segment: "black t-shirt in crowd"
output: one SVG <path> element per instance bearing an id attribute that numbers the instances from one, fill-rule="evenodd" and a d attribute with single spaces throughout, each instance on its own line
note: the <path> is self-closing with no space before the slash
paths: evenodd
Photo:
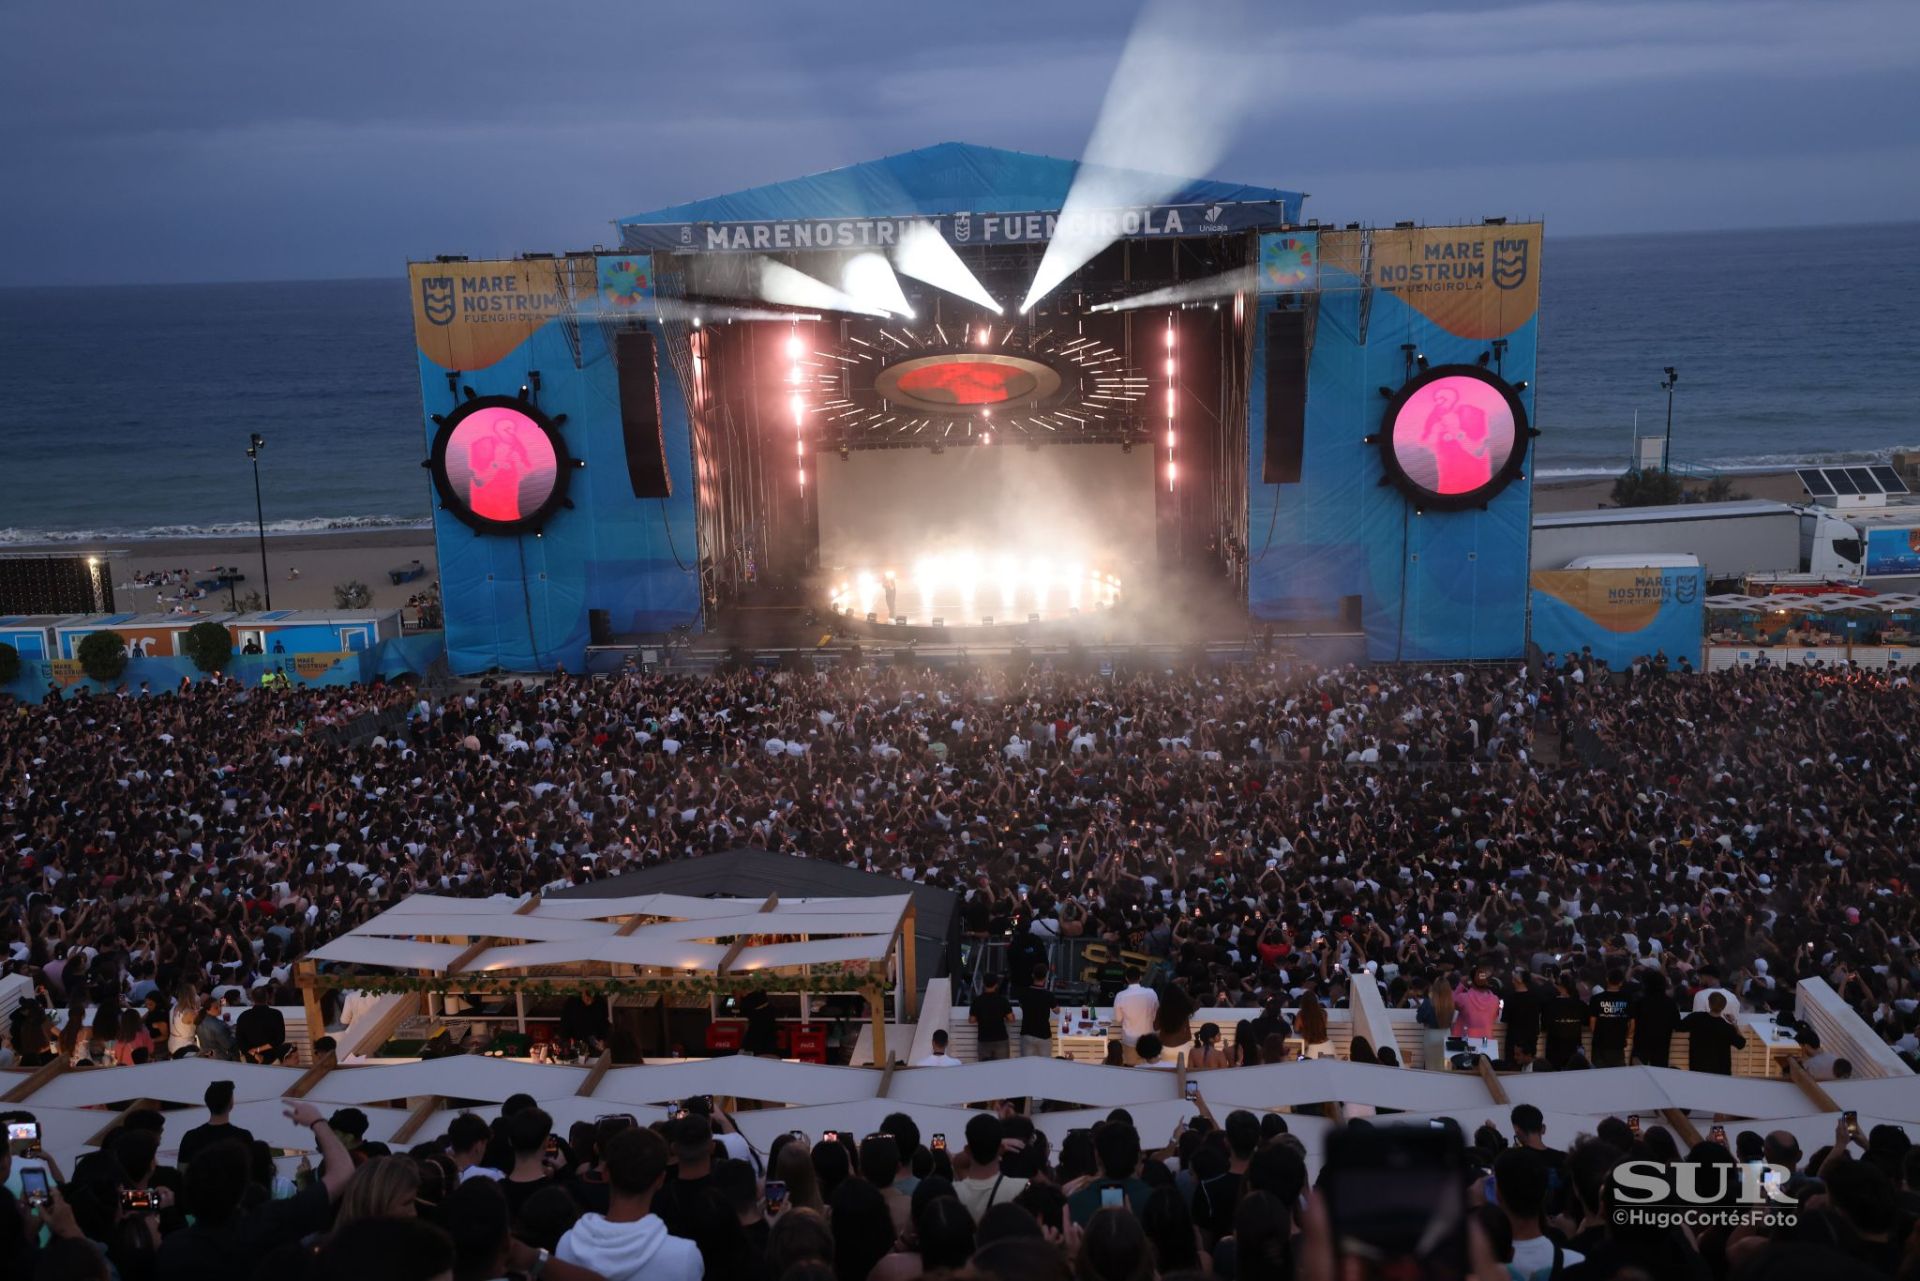
<path id="1" fill-rule="evenodd" d="M 742 1049 L 749 1055 L 771 1055 L 777 1053 L 777 1025 L 770 996 L 765 991 L 750 991 L 740 998 L 739 1007 L 747 1023 Z"/>
<path id="2" fill-rule="evenodd" d="M 1566 1209 L 1571 1189 L 1567 1155 L 1564 1151 L 1549 1147 L 1535 1148 L 1517 1143 L 1511 1150 L 1541 1169 L 1546 1187 L 1546 1208 L 1550 1214 L 1558 1214 Z"/>
<path id="3" fill-rule="evenodd" d="M 1002 993 L 995 991 L 981 994 L 973 1002 L 971 1013 L 977 1025 L 977 1041 L 982 1042 L 1002 1042 L 1008 1039 L 1007 1017 L 1012 1012 L 1012 1005 Z"/>
<path id="4" fill-rule="evenodd" d="M 660 1218 L 670 1234 L 691 1239 L 696 1236 L 700 1227 L 702 1203 L 713 1186 L 711 1174 L 692 1179 L 683 1179 L 671 1171 L 653 1200 L 652 1212 Z"/>
<path id="5" fill-rule="evenodd" d="M 1625 1056 L 1628 1026 L 1630 1022 L 1631 998 L 1624 990 L 1603 990 L 1594 993 L 1589 1000 L 1589 1010 L 1594 1021 L 1593 1042 L 1593 1055 L 1596 1061 L 1623 1061 Z"/>
<path id="6" fill-rule="evenodd" d="M 1022 990 L 1020 997 L 1021 1020 L 1020 1036 L 1048 1039 L 1052 1036 L 1051 1013 L 1055 1000 L 1054 994 L 1046 989 L 1037 987 L 1028 987 Z"/>
<path id="7" fill-rule="evenodd" d="M 1543 1019 L 1546 1035 L 1545 1058 L 1556 1066 L 1563 1064 L 1580 1046 L 1588 1015 L 1588 1007 L 1576 997 L 1561 994 L 1546 1004 Z"/>
<path id="8" fill-rule="evenodd" d="M 1689 1038 L 1689 1067 L 1691 1071 L 1731 1075 L 1731 1050 L 1744 1047 L 1747 1041 L 1726 1018 L 1704 1011 L 1695 1011 L 1680 1021 Z"/>
<path id="9" fill-rule="evenodd" d="M 1540 993 L 1534 988 L 1522 989 L 1514 988 L 1502 993 L 1502 1016 L 1505 1026 L 1505 1037 L 1507 1046 L 1524 1045 L 1536 1050 L 1540 1031 L 1543 1001 Z"/>
<path id="10" fill-rule="evenodd" d="M 566 1189 L 584 1212 L 606 1214 L 609 1208 L 610 1186 L 604 1177 L 588 1177 L 575 1174 L 566 1180 Z"/>
<path id="11" fill-rule="evenodd" d="M 1642 997 L 1631 1007 L 1634 1024 L 1633 1055 L 1648 1066 L 1668 1066 L 1672 1036 L 1681 1019 L 1678 1008 L 1670 994 L 1661 993 Z"/>
<path id="12" fill-rule="evenodd" d="M 214 1124 L 210 1122 L 194 1127 L 183 1134 L 178 1146 L 176 1160 L 180 1166 L 190 1165 L 199 1153 L 218 1143 L 227 1142 L 237 1142 L 250 1147 L 254 1137 L 248 1130 L 230 1123 Z"/>
<path id="13" fill-rule="evenodd" d="M 210 1277 L 247 1277 L 263 1255 L 312 1233 L 324 1231 L 332 1219 L 332 1209 L 324 1184 L 316 1180 L 290 1198 L 268 1201 L 215 1225 L 202 1222 L 168 1235 L 162 1242 L 156 1258 L 155 1281 L 198 1281 Z"/>
<path id="14" fill-rule="evenodd" d="M 285 1019 L 278 1009 L 270 1006 L 252 1006 L 242 1012 L 235 1021 L 235 1033 L 238 1047 L 243 1054 L 263 1046 L 277 1052 L 287 1039 Z"/>
<path id="15" fill-rule="evenodd" d="M 558 1185 L 558 1180 L 550 1175 L 538 1179 L 526 1181 L 516 1181 L 510 1178 L 504 1178 L 496 1181 L 508 1204 L 511 1220 L 517 1224 L 523 1207 L 533 1195 L 545 1188 Z"/>

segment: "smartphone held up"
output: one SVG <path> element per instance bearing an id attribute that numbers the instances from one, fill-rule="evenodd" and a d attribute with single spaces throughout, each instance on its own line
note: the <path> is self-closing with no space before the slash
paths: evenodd
<path id="1" fill-rule="evenodd" d="M 1461 1281 L 1470 1275 L 1468 1244 L 1468 1202 L 1464 1155 L 1459 1134 L 1449 1126 L 1380 1126 L 1336 1131 L 1328 1136 L 1321 1188 L 1327 1204 L 1340 1277 L 1368 1281 L 1405 1278 L 1423 1281 Z"/>

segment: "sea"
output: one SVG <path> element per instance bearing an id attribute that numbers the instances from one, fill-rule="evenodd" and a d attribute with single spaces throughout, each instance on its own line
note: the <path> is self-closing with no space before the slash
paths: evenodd
<path id="1" fill-rule="evenodd" d="M 394 279 L 0 290 L 0 363 L 11 384 L 0 400 L 0 544 L 252 533 L 255 480 L 245 449 L 251 432 L 265 437 L 258 471 L 269 531 L 313 532 L 427 525 L 430 505 L 407 282 Z M 1880 457 L 1893 448 L 1920 447 L 1920 224 L 1775 230 L 1546 238 L 1543 251 L 1535 474 L 1541 479 L 1612 474 L 1627 465 L 1634 435 L 1664 432 L 1668 400 L 1659 386 L 1669 365 L 1679 373 L 1673 400 L 1673 459 L 1730 472 Z"/>

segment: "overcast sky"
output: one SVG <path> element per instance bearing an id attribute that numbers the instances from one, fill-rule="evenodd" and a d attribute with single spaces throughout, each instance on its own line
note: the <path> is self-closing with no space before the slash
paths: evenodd
<path id="1" fill-rule="evenodd" d="M 16 3 L 0 11 L 0 135 L 8 178 L 0 205 L 0 285 L 396 275 L 408 257 L 582 248 L 609 240 L 613 217 L 951 139 L 1075 157 L 1085 145 L 1130 26 L 1133 4 L 1112 0 L 843 3 L 368 0 L 244 5 L 185 0 L 177 4 Z M 1234 43 L 1259 49 L 1260 85 L 1231 142 L 1209 175 L 1312 192 L 1308 213 L 1344 221 L 1544 215 L 1551 234 L 1913 220 L 1920 197 L 1920 0 L 1656 0 L 1650 3 L 1445 3 L 1440 0 L 1255 1 L 1255 30 Z M 1178 0 L 1202 24 L 1229 0 Z M 1205 83 L 1192 88 L 1200 115 L 1215 105 Z"/>

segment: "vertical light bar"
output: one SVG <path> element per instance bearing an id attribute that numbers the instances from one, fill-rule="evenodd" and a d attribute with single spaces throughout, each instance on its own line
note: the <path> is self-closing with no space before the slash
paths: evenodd
<path id="1" fill-rule="evenodd" d="M 805 400 L 799 388 L 802 384 L 802 359 L 805 354 L 805 345 L 799 334 L 797 321 L 792 323 L 786 345 L 789 364 L 787 384 L 795 389 L 790 393 L 789 404 L 793 415 L 796 434 L 796 464 L 799 489 L 804 492 L 806 485 L 804 431 L 806 407 Z"/>
<path id="2" fill-rule="evenodd" d="M 1166 358 L 1164 366 L 1167 380 L 1166 401 L 1166 445 L 1168 453 L 1167 486 L 1169 493 L 1174 489 L 1176 474 L 1175 448 L 1176 444 L 1175 413 L 1176 402 L 1177 372 L 1175 345 L 1174 313 L 1170 311 L 1167 317 L 1165 333 Z"/>

